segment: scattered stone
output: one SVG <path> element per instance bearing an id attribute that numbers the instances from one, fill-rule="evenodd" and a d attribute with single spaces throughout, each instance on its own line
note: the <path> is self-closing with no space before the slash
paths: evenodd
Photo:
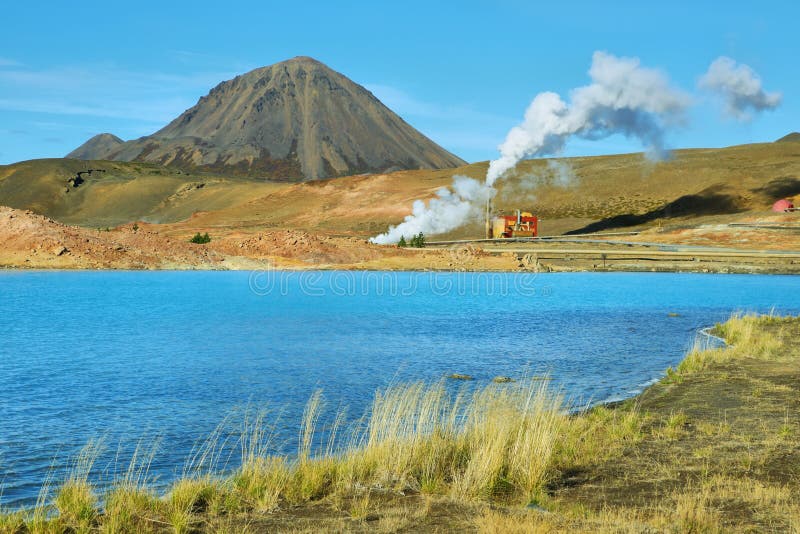
<path id="1" fill-rule="evenodd" d="M 469 381 L 473 380 L 473 376 L 465 374 L 453 373 L 448 376 L 449 379 L 456 380 L 460 380 Z"/>
<path id="2" fill-rule="evenodd" d="M 497 376 L 491 380 L 495 383 L 507 383 L 514 382 L 516 381 L 512 378 L 507 376 Z"/>
<path id="3" fill-rule="evenodd" d="M 57 245 L 51 249 L 51 253 L 56 256 L 60 256 L 68 251 L 68 250 L 65 246 L 61 245 Z"/>
<path id="4" fill-rule="evenodd" d="M 535 502 L 532 502 L 527 505 L 526 504 L 526 509 L 538 512 L 545 514 L 550 514 L 551 512 L 545 508 L 544 508 Z"/>

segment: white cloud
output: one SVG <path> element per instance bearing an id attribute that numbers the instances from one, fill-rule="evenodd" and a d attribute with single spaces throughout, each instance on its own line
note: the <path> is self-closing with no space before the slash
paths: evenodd
<path id="1" fill-rule="evenodd" d="M 776 109 L 782 101 L 782 94 L 778 92 L 767 92 L 763 89 L 761 79 L 752 68 L 745 64 L 739 64 L 734 60 L 725 56 L 721 56 L 712 62 L 707 71 L 699 80 L 699 86 L 716 94 L 724 100 L 726 114 L 739 120 L 751 120 L 753 113 Z"/>

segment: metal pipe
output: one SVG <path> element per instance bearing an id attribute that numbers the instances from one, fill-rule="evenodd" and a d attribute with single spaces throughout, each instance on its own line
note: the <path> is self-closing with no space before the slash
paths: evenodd
<path id="1" fill-rule="evenodd" d="M 491 199 L 487 199 L 486 203 L 485 224 L 485 239 L 492 239 L 492 230 L 490 217 L 491 209 Z"/>

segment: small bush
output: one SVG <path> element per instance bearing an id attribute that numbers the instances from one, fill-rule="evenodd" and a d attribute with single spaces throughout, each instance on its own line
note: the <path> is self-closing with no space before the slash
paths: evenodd
<path id="1" fill-rule="evenodd" d="M 404 236 L 401 236 L 400 240 L 398 242 L 397 246 L 403 248 L 407 247 L 408 245 L 408 243 L 406 241 Z"/>
<path id="2" fill-rule="evenodd" d="M 412 237 L 409 242 L 409 247 L 420 248 L 425 248 L 425 239 L 424 235 L 421 231 L 418 235 Z"/>
<path id="3" fill-rule="evenodd" d="M 207 232 L 204 234 L 200 234 L 198 231 L 190 240 L 191 243 L 200 244 L 206 244 L 210 242 L 211 238 Z"/>

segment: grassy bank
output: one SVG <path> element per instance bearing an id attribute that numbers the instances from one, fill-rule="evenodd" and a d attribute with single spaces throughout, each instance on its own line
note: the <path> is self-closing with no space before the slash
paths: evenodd
<path id="1" fill-rule="evenodd" d="M 800 352 L 792 342 L 800 336 L 800 319 L 769 317 L 736 317 L 716 329 L 731 345 L 725 349 L 694 350 L 660 382 L 635 399 L 613 407 L 600 407 L 568 416 L 561 398 L 542 381 L 492 384 L 476 392 L 456 394 L 441 384 L 405 384 L 377 394 L 368 415 L 356 425 L 335 424 L 324 431 L 330 444 L 322 453 L 312 454 L 323 404 L 319 394 L 310 398 L 298 436 L 298 453 L 291 458 L 271 455 L 269 420 L 253 416 L 242 431 L 241 466 L 232 476 L 216 476 L 212 470 L 191 469 L 161 497 L 147 485 L 147 453 L 134 460 L 126 476 L 101 495 L 88 481 L 97 447 L 89 445 L 76 463 L 71 478 L 54 487 L 33 511 L 0 514 L 0 532 L 167 532 L 470 531 L 493 532 L 607 531 L 676 531 L 707 532 L 739 530 L 797 531 L 800 527 L 800 447 L 797 443 L 800 407 Z"/>

